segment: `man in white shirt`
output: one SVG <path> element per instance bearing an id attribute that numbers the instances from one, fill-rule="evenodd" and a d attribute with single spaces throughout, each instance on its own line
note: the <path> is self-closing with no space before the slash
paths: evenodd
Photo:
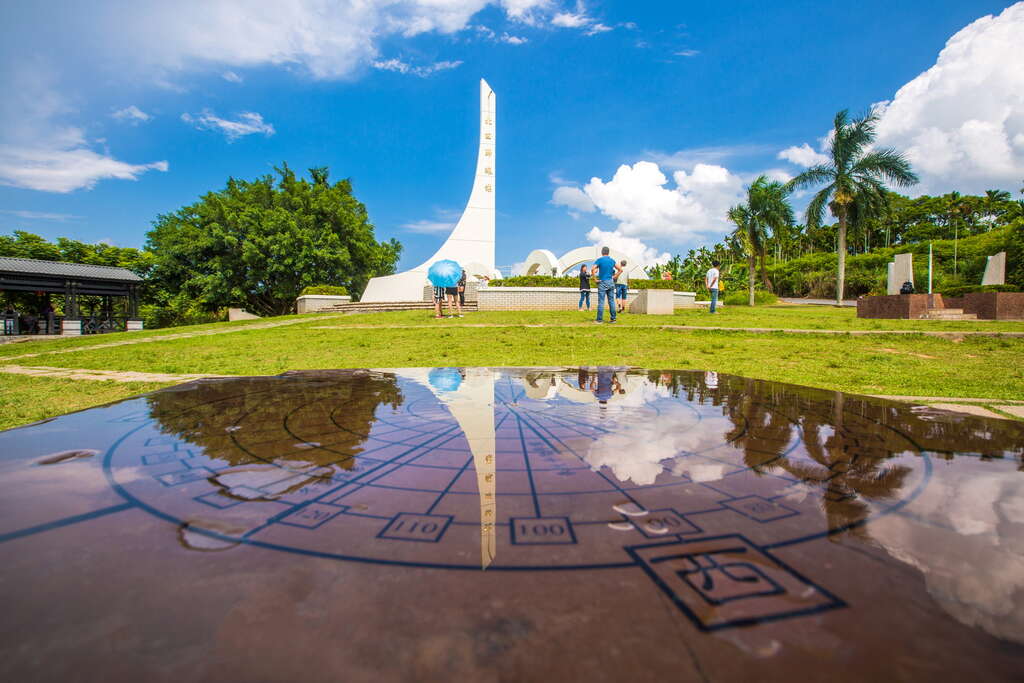
<path id="1" fill-rule="evenodd" d="M 709 312 L 712 314 L 716 313 L 716 307 L 719 291 L 719 284 L 720 272 L 718 268 L 720 264 L 717 260 L 712 262 L 712 267 L 706 272 L 706 284 L 710 293 L 710 303 Z"/>

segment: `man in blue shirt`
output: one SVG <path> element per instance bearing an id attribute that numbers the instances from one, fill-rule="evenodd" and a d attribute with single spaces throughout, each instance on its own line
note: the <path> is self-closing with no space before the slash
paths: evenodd
<path id="1" fill-rule="evenodd" d="M 616 323 L 615 284 L 614 280 L 622 271 L 621 267 L 609 256 L 610 248 L 606 246 L 601 249 L 602 256 L 597 259 L 592 269 L 592 274 L 597 276 L 598 284 L 598 302 L 596 323 L 603 322 L 604 301 L 607 297 L 610 314 L 610 323 Z"/>

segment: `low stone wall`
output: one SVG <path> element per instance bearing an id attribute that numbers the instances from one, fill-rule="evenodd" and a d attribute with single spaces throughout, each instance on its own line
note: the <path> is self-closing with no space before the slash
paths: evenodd
<path id="1" fill-rule="evenodd" d="M 347 295 L 304 295 L 298 297 L 296 301 L 296 311 L 300 314 L 328 310 L 338 304 L 343 304 L 351 302 L 351 296 Z"/>
<path id="2" fill-rule="evenodd" d="M 580 294 L 578 288 L 542 287 L 481 287 L 477 294 L 479 310 L 577 310 Z M 672 292 L 672 308 L 695 307 L 695 292 Z M 596 309 L 597 289 L 591 289 L 591 310 Z M 639 294 L 641 290 L 628 290 L 628 300 L 631 304 Z M 666 308 L 665 301 L 668 295 L 660 295 L 661 308 Z M 642 290 L 660 292 L 668 290 Z"/>
<path id="3" fill-rule="evenodd" d="M 478 292 L 481 287 L 480 283 L 473 281 L 468 281 L 464 293 L 466 302 L 474 302 L 478 301 Z M 423 301 L 432 301 L 433 286 L 427 285 L 423 289 Z"/>
<path id="4" fill-rule="evenodd" d="M 976 292 L 967 294 L 963 297 L 945 299 L 945 307 L 950 308 L 962 308 L 964 313 L 977 315 L 978 319 L 999 320 L 1024 320 L 1024 293 L 998 292 Z"/>
<path id="5" fill-rule="evenodd" d="M 909 294 L 905 295 L 867 296 L 857 299 L 857 318 L 902 319 L 922 319 L 928 312 L 929 308 L 945 308 L 941 294 Z"/>

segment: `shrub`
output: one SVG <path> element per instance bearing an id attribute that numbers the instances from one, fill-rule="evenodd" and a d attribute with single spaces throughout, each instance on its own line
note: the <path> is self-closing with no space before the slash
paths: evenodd
<path id="1" fill-rule="evenodd" d="M 739 291 L 727 292 L 723 299 L 724 304 L 730 306 L 744 306 L 748 305 L 749 299 L 749 290 L 737 290 Z M 755 290 L 755 305 L 769 305 L 777 303 L 778 297 L 774 294 L 765 291 Z"/>
<path id="2" fill-rule="evenodd" d="M 344 286 L 321 285 L 314 286 L 308 286 L 301 291 L 301 295 L 322 295 L 341 296 L 348 295 L 348 291 Z"/>
<path id="3" fill-rule="evenodd" d="M 540 275 L 526 275 L 522 276 L 515 276 L 498 280 L 490 280 L 488 286 L 528 287 L 567 287 L 578 288 L 579 284 L 578 276 L 570 277 L 559 277 Z"/>
<path id="4" fill-rule="evenodd" d="M 942 288 L 940 292 L 943 296 L 950 297 L 961 297 L 968 293 L 989 292 L 1019 292 L 1021 289 L 1013 285 L 1006 284 L 1002 285 L 988 285 L 984 286 L 978 285 L 967 285 Z"/>

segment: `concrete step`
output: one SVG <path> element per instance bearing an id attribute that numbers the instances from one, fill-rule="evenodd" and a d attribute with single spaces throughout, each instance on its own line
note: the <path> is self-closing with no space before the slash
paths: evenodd
<path id="1" fill-rule="evenodd" d="M 365 313 L 414 310 L 429 311 L 434 309 L 433 302 L 421 302 L 354 302 L 342 304 L 337 304 L 329 309 L 324 310 L 331 312 Z M 477 302 L 467 302 L 462 307 L 464 311 L 478 311 Z"/>
<path id="2" fill-rule="evenodd" d="M 949 308 L 947 309 L 929 309 L 923 319 L 936 320 L 977 320 L 977 314 L 965 314 L 962 309 L 955 309 Z"/>

